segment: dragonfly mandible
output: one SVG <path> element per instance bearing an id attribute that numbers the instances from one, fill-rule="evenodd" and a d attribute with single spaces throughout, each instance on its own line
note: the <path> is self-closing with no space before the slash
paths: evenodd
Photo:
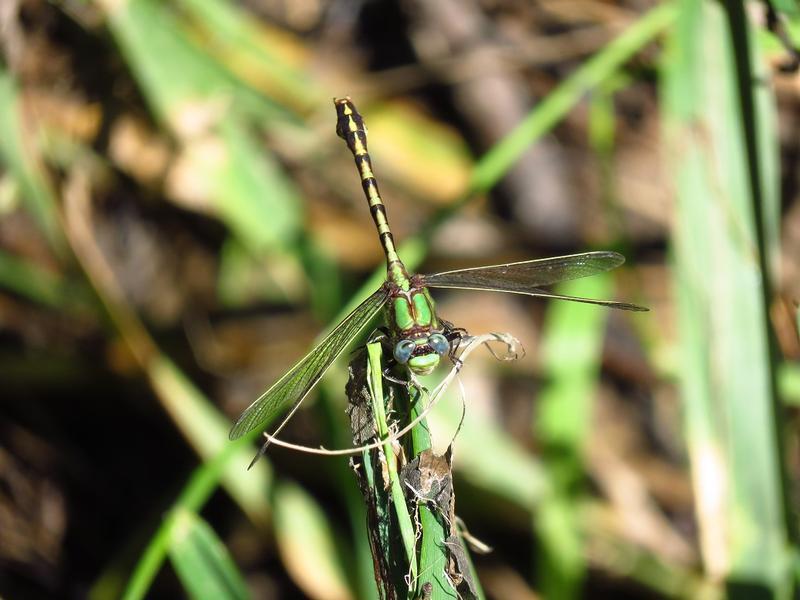
<path id="1" fill-rule="evenodd" d="M 340 322 L 324 339 L 249 406 L 240 416 L 228 435 L 233 441 L 255 429 L 264 429 L 279 415 L 289 412 L 275 432 L 279 431 L 334 361 L 359 334 L 380 310 L 384 309 L 389 339 L 395 360 L 415 374 L 423 375 L 431 372 L 450 351 L 459 334 L 437 316 L 434 302 L 427 288 L 451 288 L 505 292 L 594 304 L 625 310 L 643 311 L 648 309 L 633 304 L 560 295 L 540 289 L 540 287 L 606 272 L 624 263 L 624 256 L 613 251 L 596 251 L 570 255 L 442 272 L 430 275 L 409 274 L 397 252 L 367 148 L 367 131 L 363 119 L 349 97 L 334 100 L 337 116 L 336 132 L 346 143 L 353 155 L 386 259 L 387 277 L 384 283 Z"/>

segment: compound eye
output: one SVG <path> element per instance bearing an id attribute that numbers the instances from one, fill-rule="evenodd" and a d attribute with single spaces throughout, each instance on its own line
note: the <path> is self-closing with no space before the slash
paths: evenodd
<path id="1" fill-rule="evenodd" d="M 438 354 L 441 356 L 445 356 L 450 350 L 450 346 L 449 342 L 445 336 L 441 334 L 436 333 L 429 336 L 428 341 L 429 346 Z"/>
<path id="2" fill-rule="evenodd" d="M 398 342 L 395 346 L 393 354 L 398 363 L 403 364 L 407 363 L 416 347 L 416 343 L 414 341 L 405 339 Z"/>

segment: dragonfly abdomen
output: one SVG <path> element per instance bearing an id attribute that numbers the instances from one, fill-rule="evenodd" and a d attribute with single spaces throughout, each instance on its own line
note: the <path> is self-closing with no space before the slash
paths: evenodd
<path id="1" fill-rule="evenodd" d="M 360 176 L 363 190 L 370 207 L 370 212 L 379 234 L 380 239 L 387 261 L 387 265 L 391 276 L 394 266 L 398 274 L 407 276 L 397 253 L 392 233 L 389 225 L 385 207 L 381 197 L 368 152 L 366 127 L 361 116 L 356 109 L 349 97 L 334 100 L 337 113 L 337 122 L 336 133 L 346 142 L 348 147 L 353 154 Z"/>

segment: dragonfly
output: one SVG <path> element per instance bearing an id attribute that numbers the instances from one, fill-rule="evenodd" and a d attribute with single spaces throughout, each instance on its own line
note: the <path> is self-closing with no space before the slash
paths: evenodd
<path id="1" fill-rule="evenodd" d="M 337 115 L 336 134 L 345 141 L 354 158 L 364 191 L 386 260 L 387 274 L 385 282 L 351 312 L 320 342 L 249 406 L 243 412 L 230 431 L 229 438 L 235 440 L 256 429 L 264 430 L 279 415 L 289 412 L 272 436 L 278 433 L 335 360 L 380 311 L 384 311 L 388 342 L 395 362 L 404 365 L 415 375 L 425 375 L 432 372 L 446 356 L 450 355 L 463 332 L 438 317 L 429 288 L 450 288 L 504 292 L 593 304 L 630 311 L 645 311 L 649 309 L 633 304 L 563 295 L 541 290 L 542 286 L 594 275 L 616 268 L 624 263 L 624 256 L 612 251 L 595 251 L 569 255 L 448 271 L 427 275 L 409 273 L 398 254 L 367 148 L 367 130 L 362 117 L 349 97 L 333 99 Z"/>

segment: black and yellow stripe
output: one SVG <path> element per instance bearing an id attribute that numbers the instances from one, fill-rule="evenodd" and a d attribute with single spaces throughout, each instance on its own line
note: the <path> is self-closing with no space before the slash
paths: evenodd
<path id="1" fill-rule="evenodd" d="M 337 122 L 336 131 L 338 136 L 344 139 L 354 156 L 361 180 L 363 189 L 368 202 L 373 220 L 378 230 L 381 243 L 387 259 L 387 267 L 391 273 L 396 267 L 400 272 L 405 273 L 395 247 L 394 239 L 388 223 L 385 206 L 380 195 L 377 182 L 373 174 L 371 162 L 367 147 L 367 130 L 362 118 L 350 98 L 333 99 L 337 113 Z"/>

